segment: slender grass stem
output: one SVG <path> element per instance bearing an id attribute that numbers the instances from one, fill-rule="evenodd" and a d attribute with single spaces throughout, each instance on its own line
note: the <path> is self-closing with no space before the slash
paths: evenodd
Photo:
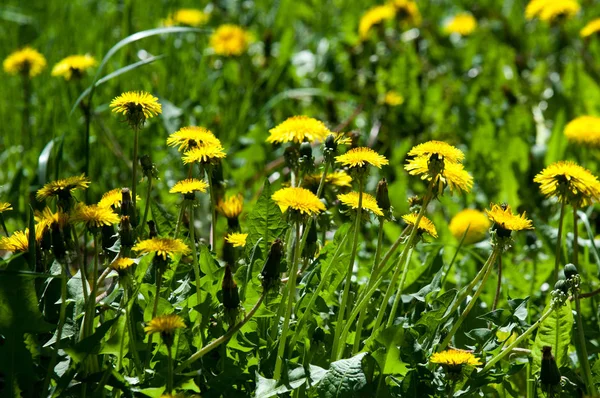
<path id="1" fill-rule="evenodd" d="M 577 335 L 579 342 L 581 354 L 579 359 L 581 366 L 581 370 L 583 374 L 587 392 L 591 396 L 596 396 L 598 392 L 595 387 L 590 368 L 585 338 L 583 328 L 583 323 L 581 315 L 581 308 L 579 294 L 577 291 L 574 296 L 576 307 L 576 319 Z"/>
<path id="2" fill-rule="evenodd" d="M 185 207 L 185 198 L 184 201 L 181 205 L 180 210 L 178 216 L 177 222 L 174 234 L 174 238 L 177 239 L 182 221 Z"/>
<path id="3" fill-rule="evenodd" d="M 207 170 L 206 172 L 209 184 L 210 193 L 211 219 L 211 228 L 210 239 L 211 249 L 216 252 L 216 229 L 217 225 L 216 210 L 216 206 L 217 206 L 215 193 L 214 184 L 211 171 Z"/>
<path id="4" fill-rule="evenodd" d="M 197 306 L 201 303 L 200 277 L 200 272 L 199 268 L 197 251 L 196 247 L 195 232 L 194 219 L 195 221 L 194 212 L 194 203 L 191 201 L 187 201 L 190 211 L 190 241 L 192 250 L 193 260 L 192 264 L 194 273 L 196 281 L 195 282 L 196 288 Z M 197 321 L 200 322 L 201 317 L 197 317 Z"/>
<path id="5" fill-rule="evenodd" d="M 143 232 L 145 230 L 146 226 L 147 217 L 149 212 L 151 201 L 151 193 L 153 185 L 153 178 L 151 174 L 152 173 L 149 173 L 148 178 L 148 186 L 146 198 L 145 208 L 141 224 L 140 225 L 140 232 Z"/>
<path id="6" fill-rule="evenodd" d="M 3 231 L 5 235 L 5 236 L 9 236 L 5 223 L 4 217 L 3 216 L 1 212 L 0 215 L 0 226 L 1 226 Z"/>
<path id="7" fill-rule="evenodd" d="M 132 191 L 133 213 L 133 220 L 132 224 L 137 227 L 137 211 L 136 202 L 137 194 L 136 196 L 137 188 L 137 179 L 138 157 L 139 135 L 139 127 L 133 127 L 134 133 L 134 143 L 132 163 Z"/>
<path id="8" fill-rule="evenodd" d="M 170 344 L 167 346 L 168 358 L 167 356 L 168 361 L 167 366 L 167 377 L 166 392 L 170 395 L 173 390 L 173 367 L 172 348 Z"/>
<path id="9" fill-rule="evenodd" d="M 304 249 L 310 229 L 314 221 L 312 217 L 310 217 L 307 222 L 303 232 L 300 246 L 300 250 L 301 254 Z M 326 162 L 324 168 L 323 173 L 321 177 L 316 196 L 319 198 L 321 197 L 323 191 L 327 173 L 329 168 L 329 162 Z"/>
<path id="10" fill-rule="evenodd" d="M 492 311 L 496 310 L 500 295 L 502 282 L 502 257 L 500 254 L 498 257 L 498 269 L 497 273 L 498 275 L 498 279 L 494 298 L 492 306 Z"/>
<path id="11" fill-rule="evenodd" d="M 559 269 L 561 253 L 562 243 L 562 237 L 563 225 L 565 209 L 566 202 L 564 199 L 561 203 L 561 206 L 559 220 L 558 233 L 555 254 L 554 278 L 554 284 L 558 279 Z"/>
<path id="12" fill-rule="evenodd" d="M 414 244 L 410 247 L 408 247 L 408 254 L 406 255 L 406 259 L 404 263 L 404 267 L 402 273 L 402 277 L 400 281 L 392 307 L 391 311 L 389 315 L 388 320 L 385 327 L 391 327 L 393 324 L 397 310 L 401 297 L 402 292 L 408 271 L 408 267 L 409 267 L 412 255 L 413 250 L 415 245 Z"/>
<path id="13" fill-rule="evenodd" d="M 579 259 L 578 253 L 579 249 L 578 240 L 578 222 L 577 207 L 573 206 L 573 237 L 574 235 L 573 243 L 572 258 L 572 262 L 577 268 L 578 266 L 578 257 Z"/>
<path id="14" fill-rule="evenodd" d="M 31 83 L 30 78 L 28 72 L 26 73 L 22 73 L 22 77 L 23 99 L 24 100 L 22 112 L 22 134 L 21 138 L 24 140 L 28 148 L 31 148 L 32 144 L 32 138 L 30 126 L 30 118 L 31 96 Z"/>
<path id="15" fill-rule="evenodd" d="M 152 314 L 152 319 L 156 318 L 158 308 L 158 304 L 160 299 L 160 291 L 162 283 L 162 272 L 158 267 L 156 271 L 156 284 L 155 297 Z M 148 336 L 147 350 L 148 352 L 145 361 L 144 368 L 148 368 L 152 354 L 153 333 Z"/>

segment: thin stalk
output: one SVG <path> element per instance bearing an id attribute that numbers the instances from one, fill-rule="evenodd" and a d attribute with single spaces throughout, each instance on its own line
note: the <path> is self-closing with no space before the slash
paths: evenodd
<path id="1" fill-rule="evenodd" d="M 151 193 L 153 185 L 153 178 L 151 174 L 152 173 L 149 173 L 148 178 L 148 188 L 146 198 L 145 208 L 141 224 L 140 225 L 140 232 L 144 231 L 146 227 L 146 224 L 147 216 L 149 212 L 151 201 Z"/>
<path id="2" fill-rule="evenodd" d="M 171 394 L 171 393 L 173 389 L 173 364 L 172 353 L 172 349 L 171 344 L 167 345 L 168 356 L 167 371 L 167 379 L 166 390 L 167 394 Z"/>
<path id="3" fill-rule="evenodd" d="M 2 213 L 0 213 L 0 224 L 4 232 L 5 236 L 9 236 Z"/>
<path id="4" fill-rule="evenodd" d="M 344 321 L 347 309 L 347 305 L 352 306 L 352 303 L 348 301 L 350 290 L 352 273 L 358 245 L 358 237 L 360 229 L 360 222 L 362 214 L 363 186 L 363 181 L 361 177 L 358 183 L 359 197 L 355 223 L 352 248 L 347 270 L 345 284 L 343 292 L 342 301 L 338 313 L 337 322 L 334 335 L 333 346 L 331 360 L 332 362 L 338 358 L 338 346 L 340 343 L 339 338 L 344 326 Z M 345 340 L 341 343 L 342 351 L 345 344 Z"/>
<path id="5" fill-rule="evenodd" d="M 186 200 L 184 198 L 184 202 L 182 202 L 179 213 L 175 230 L 174 237 L 176 239 L 177 239 L 182 221 L 185 207 Z"/>
<path id="6" fill-rule="evenodd" d="M 123 298 L 122 307 L 124 307 L 126 314 L 124 322 L 125 322 L 124 329 L 122 333 L 120 344 L 118 361 L 117 362 L 117 369 L 116 367 L 117 372 L 121 371 L 124 352 L 125 339 L 127 327 L 127 323 L 129 322 L 129 317 L 127 313 L 128 301 L 128 286 L 123 286 Z"/>
<path id="7" fill-rule="evenodd" d="M 22 73 L 22 82 L 24 105 L 23 103 L 22 122 L 22 134 L 21 138 L 24 139 L 26 144 L 29 149 L 32 145 L 32 138 L 30 130 L 30 115 L 31 93 L 31 83 L 28 71 L 27 73 Z"/>
<path id="8" fill-rule="evenodd" d="M 137 188 L 137 178 L 138 156 L 139 134 L 139 127 L 133 127 L 134 133 L 134 144 L 132 164 L 132 191 L 133 213 L 133 225 L 137 227 L 137 216 L 136 218 L 137 212 L 136 202 L 137 194 L 136 196 Z"/>
<path id="9" fill-rule="evenodd" d="M 201 279 L 199 268 L 195 237 L 194 214 L 193 202 L 189 201 L 190 215 L 190 239 L 192 248 L 193 262 L 192 263 L 196 281 L 195 282 L 196 288 L 197 304 L 198 306 L 201 302 L 200 277 Z M 197 317 L 197 321 L 200 322 L 201 317 Z"/>
<path id="10" fill-rule="evenodd" d="M 87 332 L 86 336 L 90 336 L 94 331 L 94 325 L 95 311 L 97 291 L 98 267 L 98 241 L 97 234 L 93 232 L 94 256 L 93 269 L 92 274 L 91 285 L 91 289 L 90 294 L 88 298 L 88 307 L 86 311 L 86 319 L 88 320 L 87 327 Z"/>
<path id="11" fill-rule="evenodd" d="M 160 296 L 160 291 L 162 283 L 162 272 L 157 268 L 156 275 L 157 273 L 156 282 L 156 287 L 154 305 L 153 303 L 152 319 L 154 319 L 157 314 L 158 304 Z M 148 367 L 152 354 L 153 333 L 148 336 L 147 352 L 148 351 L 145 362 L 144 368 L 148 368 Z"/>
<path id="12" fill-rule="evenodd" d="M 307 240 L 308 234 L 312 225 L 313 221 L 313 217 L 310 217 L 307 222 L 303 232 L 300 246 L 300 250 L 301 254 L 304 249 Z M 324 185 L 329 167 L 329 162 L 326 162 L 324 168 L 323 173 L 321 177 L 316 196 L 320 198 L 324 189 Z"/>
<path id="13" fill-rule="evenodd" d="M 561 245 L 562 241 L 562 236 L 564 216 L 566 202 L 564 199 L 561 203 L 561 208 L 560 210 L 559 223 L 557 241 L 555 252 L 554 282 L 553 280 L 554 284 L 558 279 L 560 260 Z"/>
<path id="14" fill-rule="evenodd" d="M 579 342 L 581 352 L 579 353 L 581 354 L 579 359 L 581 364 L 583 376 L 586 386 L 587 393 L 591 396 L 595 396 L 598 392 L 595 388 L 594 382 L 591 374 L 587 351 L 586 342 L 583 330 L 583 323 L 581 315 L 581 308 L 580 304 L 579 293 L 577 292 L 574 296 L 576 307 L 576 317 L 577 335 Z"/>
<path id="15" fill-rule="evenodd" d="M 214 184 L 211 171 L 207 170 L 206 172 L 209 184 L 210 193 L 211 219 L 211 230 L 210 239 L 211 249 L 216 252 L 216 228 L 217 224 L 216 213 L 216 199 L 215 195 Z"/>
<path id="16" fill-rule="evenodd" d="M 448 269 L 444 272 L 440 285 L 440 291 L 443 291 L 448 275 L 449 275 L 452 268 L 463 245 L 470 227 L 470 225 L 469 225 L 463 234 L 454 254 L 449 265 L 448 264 Z M 434 299 L 437 295 L 437 293 L 434 293 Z"/>
<path id="17" fill-rule="evenodd" d="M 300 235 L 300 221 L 296 221 L 296 237 L 293 261 L 291 265 L 288 284 L 287 285 L 288 294 L 286 311 L 278 348 L 274 373 L 274 379 L 279 381 L 281 376 L 283 356 L 285 351 L 287 335 L 294 302 L 296 285 L 297 270 L 300 253 L 300 243 L 298 238 Z"/>
<path id="18" fill-rule="evenodd" d="M 492 307 L 492 311 L 496 310 L 499 299 L 501 289 L 502 279 L 502 256 L 498 256 L 498 269 L 497 273 L 498 275 L 498 279 L 496 288 L 495 295 Z"/>
<path id="19" fill-rule="evenodd" d="M 573 208 L 573 232 L 574 236 L 573 245 L 572 262 L 577 268 L 578 266 L 578 253 L 579 249 L 578 242 L 578 222 L 577 209 L 574 205 Z"/>
<path id="20" fill-rule="evenodd" d="M 85 124 L 85 140 L 84 153 L 85 159 L 84 170 L 84 174 L 89 177 L 90 153 L 90 136 L 91 114 L 91 100 L 89 104 L 87 104 L 82 100 L 81 105 L 84 114 Z M 87 198 L 88 190 L 86 190 L 86 200 Z M 82 89 L 78 91 L 83 91 Z"/>
<path id="21" fill-rule="evenodd" d="M 412 255 L 415 246 L 413 243 L 408 249 L 408 254 L 406 255 L 406 259 L 404 263 L 404 267 L 402 272 L 402 276 L 392 307 L 388 320 L 385 327 L 391 327 L 393 324 L 399 303 L 401 298 L 401 294 L 403 289 Z"/>
<path id="22" fill-rule="evenodd" d="M 189 366 L 192 363 L 199 359 L 230 339 L 236 332 L 252 318 L 262 303 L 266 295 L 266 291 L 263 291 L 258 301 L 243 320 L 230 329 L 223 335 L 210 343 L 192 355 L 175 369 L 174 372 L 178 373 Z"/>

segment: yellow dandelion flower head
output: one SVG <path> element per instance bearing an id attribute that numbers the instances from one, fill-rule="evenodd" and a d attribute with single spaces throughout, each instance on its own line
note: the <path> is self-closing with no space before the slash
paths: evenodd
<path id="1" fill-rule="evenodd" d="M 203 127 L 195 126 L 188 126 L 180 129 L 169 136 L 167 140 L 167 145 L 172 147 L 179 146 L 178 150 L 184 152 L 198 146 L 213 145 L 221 145 L 220 140 L 209 130 Z"/>
<path id="2" fill-rule="evenodd" d="M 352 138 L 345 133 L 343 132 L 338 132 L 336 133 L 332 133 L 332 134 L 334 138 L 334 142 L 338 145 L 348 145 L 352 144 Z"/>
<path id="3" fill-rule="evenodd" d="M 600 117 L 590 116 L 581 116 L 571 121 L 565 126 L 564 133 L 568 140 L 583 146 L 600 147 Z"/>
<path id="4" fill-rule="evenodd" d="M 69 80 L 73 77 L 77 78 L 82 76 L 85 71 L 97 65 L 97 60 L 92 56 L 87 54 L 85 55 L 74 55 L 64 58 L 55 65 L 52 70 L 52 76 L 62 76 L 65 80 Z"/>
<path id="5" fill-rule="evenodd" d="M 411 23 L 416 26 L 420 25 L 421 21 L 421 15 L 416 2 L 412 0 L 391 0 L 391 5 L 396 9 L 396 15 L 397 19 L 403 20 L 407 20 Z"/>
<path id="6" fill-rule="evenodd" d="M 467 36 L 471 34 L 476 29 L 477 25 L 477 21 L 471 14 L 467 13 L 459 13 L 450 19 L 444 28 L 445 33 L 448 34 L 457 33 L 463 36 Z"/>
<path id="7" fill-rule="evenodd" d="M 129 269 L 134 263 L 135 265 L 135 260 L 131 258 L 125 257 L 119 257 L 109 265 L 114 269 L 118 271 L 123 271 Z"/>
<path id="8" fill-rule="evenodd" d="M 600 200 L 600 183 L 596 177 L 588 170 L 572 161 L 560 161 L 554 163 L 547 167 L 534 177 L 534 182 L 540 184 L 540 189 L 543 194 L 548 197 L 553 196 L 565 201 L 577 207 L 590 205 L 595 201 Z"/>
<path id="9" fill-rule="evenodd" d="M 68 196 L 73 191 L 79 189 L 86 189 L 91 183 L 89 179 L 82 174 L 81 176 L 77 176 L 69 177 L 65 179 L 61 179 L 48 183 L 36 192 L 36 197 L 39 202 L 57 196 L 61 197 Z"/>
<path id="10" fill-rule="evenodd" d="M 387 159 L 370 148 L 366 147 L 357 147 L 350 150 L 344 154 L 336 157 L 336 162 L 351 168 L 358 167 L 362 167 L 368 164 L 380 168 L 384 165 L 390 164 Z"/>
<path id="11" fill-rule="evenodd" d="M 385 21 L 394 19 L 396 14 L 396 10 L 394 6 L 387 4 L 389 5 L 382 5 L 373 7 L 366 11 L 360 20 L 358 29 L 361 40 L 365 40 L 368 36 L 368 34 L 372 27 L 381 23 Z"/>
<path id="12" fill-rule="evenodd" d="M 9 237 L 4 237 L 0 238 L 0 250 L 3 250 L 15 253 L 16 252 L 27 252 L 29 247 L 29 238 L 28 240 L 29 230 L 27 229 L 24 231 L 16 231 Z"/>
<path id="13" fill-rule="evenodd" d="M 34 218 L 37 223 L 36 228 L 36 233 L 39 229 L 39 232 L 42 236 L 47 231 L 53 226 L 55 225 L 62 228 L 69 223 L 69 215 L 66 213 L 59 210 L 55 214 L 49 207 L 45 207 L 43 211 L 35 211 Z"/>
<path id="14" fill-rule="evenodd" d="M 12 206 L 10 203 L 4 202 L 0 202 L 0 214 L 6 211 L 8 211 L 13 210 Z"/>
<path id="15" fill-rule="evenodd" d="M 429 160 L 432 155 L 436 155 L 446 161 L 454 163 L 461 163 L 464 159 L 464 153 L 459 149 L 445 142 L 433 140 L 415 146 L 408 152 L 408 156 L 412 156 L 419 157 L 424 156 Z"/>
<path id="16" fill-rule="evenodd" d="M 97 228 L 119 223 L 120 217 L 109 208 L 96 205 L 81 205 L 83 204 L 77 206 L 71 219 L 74 222 L 82 222 L 89 228 Z"/>
<path id="17" fill-rule="evenodd" d="M 229 243 L 233 245 L 233 247 L 245 247 L 248 234 L 242 233 L 231 233 L 225 237 L 225 240 Z"/>
<path id="18" fill-rule="evenodd" d="M 292 142 L 301 143 L 305 141 L 311 142 L 324 141 L 327 136 L 331 134 L 331 131 L 319 120 L 302 115 L 298 116 L 294 116 L 287 119 L 275 127 L 269 130 L 270 135 L 266 141 L 270 143 L 285 143 Z"/>
<path id="19" fill-rule="evenodd" d="M 196 192 L 206 192 L 209 185 L 205 182 L 197 179 L 192 178 L 190 179 L 186 179 L 178 182 L 171 188 L 169 192 L 171 193 L 190 194 Z"/>
<path id="20" fill-rule="evenodd" d="M 485 210 L 488 217 L 496 226 L 506 231 L 512 231 L 529 230 L 534 229 L 531 220 L 527 219 L 525 211 L 522 215 L 518 215 L 513 214 L 511 207 L 507 205 L 490 204 L 491 210 Z"/>
<path id="21" fill-rule="evenodd" d="M 195 9 L 184 8 L 176 11 L 166 19 L 165 24 L 166 26 L 179 25 L 185 25 L 195 27 L 203 25 L 207 23 L 209 19 L 210 15 L 201 10 Z"/>
<path id="22" fill-rule="evenodd" d="M 596 18 L 585 25 L 585 27 L 581 29 L 580 34 L 581 37 L 583 38 L 591 36 L 591 35 L 599 32 L 600 30 L 600 18 Z"/>
<path id="23" fill-rule="evenodd" d="M 195 163 L 199 163 L 206 164 L 216 162 L 226 157 L 226 154 L 223 148 L 220 143 L 203 145 L 203 146 L 196 147 L 184 153 L 183 158 L 184 164 Z"/>
<path id="24" fill-rule="evenodd" d="M 525 11 L 526 18 L 531 20 L 537 17 L 541 20 L 546 22 L 550 22 L 555 19 L 563 16 L 569 19 L 579 12 L 580 8 L 581 8 L 579 4 L 576 0 L 531 0 L 528 4 Z"/>
<path id="25" fill-rule="evenodd" d="M 210 43 L 211 47 L 217 55 L 226 56 L 240 56 L 248 49 L 251 39 L 251 35 L 241 27 L 233 24 L 224 24 L 217 28 L 210 38 Z"/>
<path id="26" fill-rule="evenodd" d="M 30 47 L 26 47 L 12 53 L 4 60 L 3 65 L 4 70 L 6 73 L 14 75 L 23 73 L 27 73 L 29 77 L 33 77 L 41 73 L 46 67 L 47 63 L 45 57 L 36 50 Z"/>
<path id="27" fill-rule="evenodd" d="M 279 206 L 282 212 L 285 212 L 289 208 L 302 214 L 310 215 L 319 213 L 326 210 L 325 205 L 321 202 L 317 196 L 310 191 L 304 188 L 294 187 L 281 188 L 273 194 L 272 198 Z"/>
<path id="28" fill-rule="evenodd" d="M 167 256 L 171 257 L 175 255 L 186 255 L 191 252 L 190 248 L 185 243 L 179 239 L 157 237 L 147 239 L 139 242 L 131 249 L 142 254 L 154 253 L 158 256 L 160 256 L 166 261 Z"/>
<path id="29" fill-rule="evenodd" d="M 478 358 L 474 356 L 471 352 L 462 350 L 453 349 L 449 349 L 444 351 L 433 354 L 430 359 L 430 363 L 445 365 L 452 367 L 465 365 L 478 366 L 483 365 Z"/>
<path id="30" fill-rule="evenodd" d="M 368 210 L 372 212 L 378 216 L 383 216 L 383 211 L 379 207 L 375 198 L 371 195 L 363 192 L 362 199 L 362 208 Z M 354 191 L 346 194 L 340 194 L 336 196 L 343 204 L 352 208 L 353 209 L 358 209 L 359 196 L 358 192 Z"/>
<path id="31" fill-rule="evenodd" d="M 325 183 L 333 185 L 339 187 L 351 187 L 352 178 L 349 174 L 342 170 L 337 170 L 329 173 L 325 176 Z M 316 173 L 314 174 L 306 175 L 303 181 L 306 185 L 311 186 L 316 186 L 320 183 L 323 173 Z"/>
<path id="32" fill-rule="evenodd" d="M 437 231 L 434 224 L 426 216 L 422 216 L 421 220 L 419 222 L 418 231 L 422 233 L 425 232 L 434 238 L 438 237 Z M 402 216 L 402 218 L 408 225 L 413 226 L 415 225 L 418 216 L 417 213 L 407 214 Z"/>
<path id="33" fill-rule="evenodd" d="M 434 184 L 438 185 L 438 192 L 442 191 L 445 185 L 447 185 L 452 193 L 459 191 L 469 192 L 473 185 L 473 178 L 468 172 L 464 170 L 464 166 L 459 163 L 454 163 L 446 162 L 441 173 L 435 176 L 436 180 Z M 419 156 L 409 160 L 405 166 L 405 169 L 412 175 L 420 175 L 422 180 L 431 181 L 432 177 L 429 168 L 429 161 L 427 156 Z"/>
<path id="34" fill-rule="evenodd" d="M 466 245 L 478 242 L 484 239 L 491 225 L 490 221 L 484 212 L 473 209 L 465 209 L 456 214 L 451 220 L 449 226 L 449 230 L 456 239 L 460 240 L 465 234 L 464 243 Z"/>
<path id="35" fill-rule="evenodd" d="M 115 188 L 103 194 L 100 201 L 98 203 L 98 207 L 118 208 L 121 206 L 122 200 L 122 188 Z M 139 202 L 141 199 L 138 194 L 135 199 Z"/>
<path id="36" fill-rule="evenodd" d="M 401 105 L 403 104 L 405 100 L 403 96 L 397 92 L 395 91 L 388 91 L 385 95 L 383 101 L 386 105 L 392 106 L 392 107 Z"/>
<path id="37" fill-rule="evenodd" d="M 167 315 L 162 315 L 152 319 L 144 329 L 147 334 L 152 334 L 156 333 L 172 335 L 177 329 L 181 329 L 186 328 L 184 321 L 179 315 L 173 314 Z"/>
<path id="38" fill-rule="evenodd" d="M 162 107 L 158 100 L 158 98 L 144 91 L 129 91 L 122 94 L 111 101 L 110 107 L 114 113 L 120 113 L 126 116 L 133 123 L 142 123 L 146 120 L 162 113 Z"/>
<path id="39" fill-rule="evenodd" d="M 230 219 L 238 217 L 242 213 L 243 209 L 243 196 L 240 194 L 232 196 L 220 200 L 217 206 L 217 210 L 227 218 Z"/>

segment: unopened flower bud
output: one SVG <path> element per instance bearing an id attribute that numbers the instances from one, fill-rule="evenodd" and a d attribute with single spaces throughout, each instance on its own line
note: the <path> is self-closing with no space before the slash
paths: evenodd
<path id="1" fill-rule="evenodd" d="M 133 214 L 133 204 L 130 191 L 129 188 L 122 188 L 121 215 L 122 216 L 126 216 L 131 217 Z"/>
<path id="2" fill-rule="evenodd" d="M 119 235 L 121 239 L 121 246 L 128 247 L 132 247 L 135 242 L 134 231 L 131 224 L 129 216 L 122 216 L 121 219 L 119 231 Z"/>
<path id="3" fill-rule="evenodd" d="M 149 220 L 147 223 L 149 230 L 149 238 L 153 238 L 158 236 L 158 232 L 156 228 L 156 224 L 153 220 Z"/>
<path id="4" fill-rule="evenodd" d="M 271 248 L 267 257 L 265 263 L 261 272 L 263 288 L 267 290 L 271 288 L 276 285 L 279 281 L 280 275 L 280 265 L 284 250 L 283 249 L 283 244 L 280 239 L 276 239 L 271 246 Z"/>
<path id="5" fill-rule="evenodd" d="M 567 292 L 568 294 L 569 287 L 565 280 L 559 280 L 555 283 L 554 290 L 558 290 L 561 291 L 566 294 Z"/>
<path id="6" fill-rule="evenodd" d="M 541 364 L 540 379 L 542 386 L 542 390 L 546 392 L 550 392 L 556 387 L 560 385 L 561 377 L 558 367 L 556 363 L 555 359 L 552 354 L 552 346 L 543 346 L 542 351 L 542 359 Z"/>
<path id="7" fill-rule="evenodd" d="M 313 222 L 310 229 L 308 230 L 308 234 L 302 254 L 302 257 L 312 259 L 315 255 L 317 251 L 318 247 L 317 242 L 317 231 L 316 224 L 317 223 Z"/>
<path id="8" fill-rule="evenodd" d="M 239 295 L 237 284 L 235 283 L 231 269 L 230 265 L 226 265 L 224 278 L 222 284 L 223 304 L 225 308 L 229 310 L 233 310 L 238 308 L 240 304 L 240 300 Z"/>
<path id="9" fill-rule="evenodd" d="M 567 280 L 570 279 L 576 275 L 578 275 L 578 271 L 575 265 L 571 263 L 565 265 L 564 270 L 565 277 Z"/>
<path id="10" fill-rule="evenodd" d="M 376 192 L 376 198 L 377 204 L 384 212 L 388 212 L 391 206 L 389 198 L 388 189 L 388 185 L 386 179 L 382 177 L 381 181 L 379 181 Z"/>

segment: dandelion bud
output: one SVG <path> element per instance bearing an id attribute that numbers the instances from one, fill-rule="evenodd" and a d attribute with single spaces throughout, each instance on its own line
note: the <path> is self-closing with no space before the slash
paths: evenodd
<path id="1" fill-rule="evenodd" d="M 280 239 L 276 239 L 271 246 L 271 248 L 261 272 L 263 288 L 267 290 L 271 288 L 279 282 L 280 274 L 280 265 L 284 250 L 282 241 Z"/>
<path id="2" fill-rule="evenodd" d="M 314 257 L 316 253 L 318 248 L 317 241 L 317 232 L 316 223 L 313 222 L 310 229 L 308 230 L 308 234 L 307 239 L 305 245 L 303 249 L 302 256 L 310 259 Z"/>
<path id="3" fill-rule="evenodd" d="M 286 146 L 284 153 L 284 157 L 285 163 L 288 168 L 292 170 L 296 170 L 298 165 L 298 161 L 299 155 L 298 150 L 296 146 L 288 146 L 287 148 Z"/>
<path id="4" fill-rule="evenodd" d="M 135 242 L 134 231 L 131 224 L 129 216 L 122 216 L 121 219 L 119 231 L 119 235 L 121 240 L 121 246 L 126 247 L 132 247 Z"/>
<path id="5" fill-rule="evenodd" d="M 235 250 L 232 244 L 225 240 L 223 246 L 223 261 L 229 266 L 234 266 L 236 262 L 235 257 Z"/>
<path id="6" fill-rule="evenodd" d="M 149 230 L 149 238 L 153 238 L 158 236 L 158 233 L 156 228 L 156 224 L 153 220 L 149 220 L 147 223 Z"/>
<path id="7" fill-rule="evenodd" d="M 391 206 L 388 193 L 388 185 L 386 180 L 384 177 L 378 184 L 376 192 L 376 198 L 377 204 L 384 212 L 384 213 L 389 211 Z"/>
<path id="8" fill-rule="evenodd" d="M 112 247 L 116 241 L 115 233 L 113 225 L 103 225 L 101 228 L 101 239 L 103 251 L 108 251 L 108 249 Z"/>
<path id="9" fill-rule="evenodd" d="M 569 287 L 565 280 L 558 280 L 555 284 L 554 289 L 562 292 L 566 294 L 568 293 Z"/>
<path id="10" fill-rule="evenodd" d="M 542 359 L 541 364 L 540 379 L 542 386 L 542 390 L 545 392 L 554 392 L 554 389 L 559 388 L 560 384 L 561 376 L 555 360 L 552 354 L 552 346 L 543 346 L 542 351 Z"/>
<path id="11" fill-rule="evenodd" d="M 226 309 L 230 310 L 234 310 L 239 308 L 240 302 L 239 294 L 237 285 L 234 280 L 230 265 L 226 265 L 224 278 L 222 284 L 223 304 Z"/>
<path id="12" fill-rule="evenodd" d="M 143 155 L 139 159 L 143 174 L 148 178 L 157 178 L 158 176 L 158 171 L 150 156 L 148 155 Z"/>
<path id="13" fill-rule="evenodd" d="M 52 251 L 54 255 L 57 259 L 62 260 L 66 253 L 66 247 L 62 233 L 60 227 L 56 222 L 51 225 L 51 231 Z"/>
<path id="14" fill-rule="evenodd" d="M 133 214 L 133 204 L 130 191 L 129 188 L 123 188 L 121 192 L 122 193 L 121 210 L 121 216 L 126 216 L 131 217 Z"/>
<path id="15" fill-rule="evenodd" d="M 316 327 L 312 335 L 312 338 L 313 342 L 317 343 L 321 343 L 324 342 L 325 338 L 325 334 L 324 330 L 320 327 Z"/>
<path id="16" fill-rule="evenodd" d="M 326 151 L 335 153 L 337 150 L 337 143 L 336 143 L 334 135 L 330 134 L 331 135 L 328 135 L 325 141 L 325 149 Z"/>
<path id="17" fill-rule="evenodd" d="M 564 270 L 565 277 L 567 280 L 570 279 L 575 276 L 578 275 L 578 271 L 575 265 L 570 263 L 565 265 Z"/>

